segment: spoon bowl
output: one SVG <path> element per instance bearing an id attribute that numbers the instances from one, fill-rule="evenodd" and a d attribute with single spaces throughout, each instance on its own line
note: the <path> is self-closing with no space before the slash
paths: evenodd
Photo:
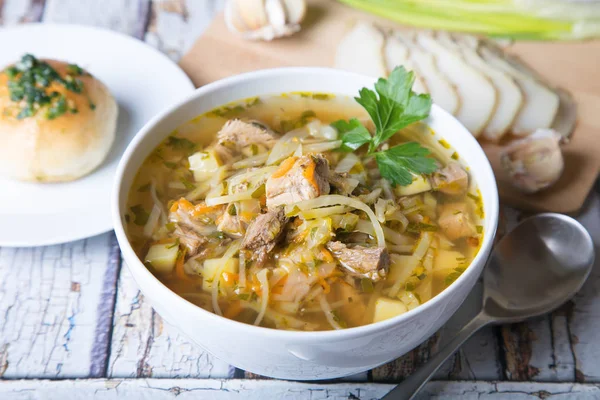
<path id="1" fill-rule="evenodd" d="M 564 215 L 548 213 L 534 216 L 524 220 L 498 243 L 492 254 L 484 271 L 484 285 L 483 312 L 496 323 L 506 323 L 515 322 L 550 312 L 569 300 L 581 287 L 589 275 L 594 259 L 594 246 L 590 236 L 583 226 L 573 219 Z"/>
<path id="2" fill-rule="evenodd" d="M 570 299 L 582 286 L 589 275 L 594 264 L 595 252 L 593 242 L 589 234 L 581 224 L 572 218 L 559 214 L 547 213 L 533 216 L 521 221 L 519 225 L 501 239 L 493 251 L 483 272 L 484 291 L 479 313 L 470 321 L 436 354 L 424 365 L 385 396 L 384 399 L 412 399 L 439 368 L 467 339 L 484 326 L 493 323 L 506 323 L 517 322 L 552 311 Z"/>

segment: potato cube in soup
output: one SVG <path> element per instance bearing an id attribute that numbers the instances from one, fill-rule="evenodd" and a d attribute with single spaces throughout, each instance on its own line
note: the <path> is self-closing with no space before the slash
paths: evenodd
<path id="1" fill-rule="evenodd" d="M 453 269 L 459 267 L 463 262 L 464 264 L 465 257 L 463 254 L 457 251 L 441 250 L 440 249 L 434 261 L 434 270 L 449 269 Z"/>
<path id="2" fill-rule="evenodd" d="M 421 175 L 414 175 L 412 183 L 406 186 L 401 186 L 399 185 L 395 187 L 395 193 L 399 196 L 404 196 L 413 195 L 424 192 L 428 192 L 432 189 L 431 185 L 429 181 L 425 176 Z"/>
<path id="3" fill-rule="evenodd" d="M 373 322 L 379 322 L 396 316 L 404 313 L 408 311 L 407 307 L 402 301 L 389 299 L 390 298 L 381 297 L 375 301 L 375 307 L 374 318 Z"/>
<path id="4" fill-rule="evenodd" d="M 197 182 L 211 178 L 213 174 L 215 174 L 221 165 L 218 155 L 214 149 L 197 152 L 190 156 L 188 159 L 190 165 L 189 169 L 193 172 L 194 178 Z"/>
<path id="5" fill-rule="evenodd" d="M 164 244 L 156 244 L 151 246 L 146 256 L 145 261 L 150 263 L 156 272 L 163 274 L 167 274 L 173 271 L 179 252 L 179 246 L 175 245 L 172 243 L 168 243 Z"/>
<path id="6" fill-rule="evenodd" d="M 202 286 L 204 291 L 211 291 L 213 282 L 217 278 L 216 276 L 217 270 L 223 266 L 223 259 L 220 258 L 216 259 L 209 259 L 204 262 L 204 266 L 202 271 L 202 275 L 203 279 Z M 221 273 L 226 272 L 234 274 L 238 272 L 238 258 L 233 258 L 226 261 L 224 266 L 221 271 Z"/>

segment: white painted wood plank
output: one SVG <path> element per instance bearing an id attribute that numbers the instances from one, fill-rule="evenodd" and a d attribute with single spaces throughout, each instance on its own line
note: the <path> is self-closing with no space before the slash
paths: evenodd
<path id="1" fill-rule="evenodd" d="M 44 22 L 64 23 L 73 23 L 96 26 L 113 30 L 139 38 L 143 37 L 148 22 L 150 6 L 150 0 L 46 0 L 46 5 L 44 10 L 43 19 Z M 98 49 L 106 51 L 108 57 L 110 49 Z"/>
<path id="2" fill-rule="evenodd" d="M 463 345 L 459 351 L 444 364 L 436 374 L 434 379 L 447 380 L 501 380 L 503 375 L 499 352 L 497 328 L 490 326 L 479 331 Z M 480 304 L 483 290 L 481 279 L 457 312 L 440 331 L 439 349 L 443 346 L 464 326 L 466 322 L 476 315 Z"/>
<path id="3" fill-rule="evenodd" d="M 109 258 L 113 234 L 103 234 L 93 238 L 56 246 L 40 247 L 32 249 L 0 248 L 0 376 L 7 378 L 42 377 L 57 378 L 90 376 L 94 347 L 103 347 L 102 339 L 96 340 L 95 330 L 107 330 L 110 326 L 99 326 L 99 300 L 104 290 L 103 283 L 110 280 L 110 274 L 115 272 L 116 266 L 110 267 Z"/>
<path id="4" fill-rule="evenodd" d="M 533 320 L 528 324 L 531 331 L 532 339 L 531 343 L 532 349 L 532 356 L 529 364 L 539 372 L 533 377 L 536 381 L 573 381 L 575 374 L 574 356 L 571 350 L 568 332 L 567 320 L 564 312 L 556 312 L 547 316 Z"/>
<path id="5" fill-rule="evenodd" d="M 199 398 L 208 400 L 235 399 L 261 400 L 266 399 L 311 400 L 330 399 L 339 400 L 356 399 L 367 400 L 380 398 L 394 387 L 389 384 L 361 383 L 320 384 L 272 380 L 233 380 L 193 379 L 183 380 L 161 379 L 141 379 L 137 380 L 88 380 L 74 381 L 70 380 L 56 381 L 0 381 L 0 397 L 9 400 L 62 400 L 99 399 L 108 400 L 125 398 L 163 400 L 176 398 L 182 400 Z M 417 399 L 485 399 L 496 399 L 537 400 L 541 398 L 557 400 L 576 399 L 580 400 L 597 399 L 600 395 L 600 385 L 584 384 L 516 382 L 445 382 L 435 381 L 428 383 Z"/>
<path id="6" fill-rule="evenodd" d="M 223 8 L 225 0 L 154 0 L 152 4 L 151 16 L 145 37 L 145 41 L 166 54 L 174 60 L 178 60 L 191 46 L 200 35 L 207 28 L 217 12 Z"/>
<path id="7" fill-rule="evenodd" d="M 583 214 L 578 219 L 588 230 L 594 240 L 596 252 L 596 259 L 594 267 L 588 280 L 580 292 L 573 300 L 574 305 L 570 314 L 567 314 L 572 347 L 575 355 L 576 371 L 576 380 L 582 382 L 600 382 L 600 258 L 600 197 L 596 193 L 589 201 Z"/>
<path id="8" fill-rule="evenodd" d="M 33 22 L 37 22 L 41 19 L 44 7 L 44 0 L 2 0 L 0 3 L 0 25 L 11 25 L 19 23 Z"/>
<path id="9" fill-rule="evenodd" d="M 118 287 L 108 376 L 120 378 L 137 377 L 172 378 L 224 378 L 233 377 L 234 369 L 227 364 L 213 357 L 193 343 L 161 318 L 144 299 L 127 268 L 124 266 L 121 271 Z"/>

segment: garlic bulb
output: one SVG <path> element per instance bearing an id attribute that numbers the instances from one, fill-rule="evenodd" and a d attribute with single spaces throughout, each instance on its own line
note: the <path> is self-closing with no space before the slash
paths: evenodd
<path id="1" fill-rule="evenodd" d="M 255 40 L 265 40 L 269 41 L 276 38 L 290 35 L 300 30 L 300 24 L 304 17 L 306 12 L 306 4 L 305 0 L 229 0 L 226 5 L 225 10 L 225 21 L 229 30 L 241 36 L 246 39 Z"/>
<path id="2" fill-rule="evenodd" d="M 534 193 L 553 185 L 560 177 L 564 168 L 564 159 L 559 144 L 562 135 L 551 129 L 538 129 L 532 135 L 509 144 L 501 153 L 501 162 L 502 166 L 511 179 L 511 184 L 525 193 Z"/>

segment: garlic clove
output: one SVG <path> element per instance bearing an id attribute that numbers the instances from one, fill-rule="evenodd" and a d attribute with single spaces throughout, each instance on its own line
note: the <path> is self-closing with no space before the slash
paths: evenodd
<path id="1" fill-rule="evenodd" d="M 253 40 L 261 40 L 270 41 L 276 38 L 282 37 L 289 36 L 296 32 L 300 30 L 300 25 L 286 25 L 279 27 L 268 25 L 255 31 L 242 32 L 242 36 L 246 39 Z"/>
<path id="2" fill-rule="evenodd" d="M 513 186 L 526 193 L 534 193 L 549 187 L 559 179 L 564 169 L 564 160 L 559 144 L 562 136 L 552 129 L 538 129 L 531 136 L 512 142 L 502 151 L 500 157 L 502 167 L 508 175 Z"/>
<path id="3" fill-rule="evenodd" d="M 299 23 L 304 16 L 306 7 L 305 0 L 229 0 L 226 5 L 225 10 L 225 21 L 229 30 L 241 36 L 246 39 L 255 40 L 271 40 L 279 37 L 288 36 L 300 30 Z M 299 22 L 292 24 L 291 20 Z"/>
<path id="4" fill-rule="evenodd" d="M 226 3 L 224 12 L 224 16 L 225 22 L 229 30 L 236 33 L 241 33 L 250 29 L 248 27 L 245 23 L 241 17 L 237 9 L 235 0 L 231 0 Z"/>
<path id="5" fill-rule="evenodd" d="M 282 0 L 285 9 L 286 17 L 286 21 L 290 24 L 300 24 L 304 18 L 306 13 L 306 9 L 307 9 L 305 0 Z"/>
<path id="6" fill-rule="evenodd" d="M 241 18 L 245 23 L 249 30 L 256 30 L 265 26 L 269 23 L 264 0 L 233 0 L 236 4 L 236 8 Z"/>
<path id="7" fill-rule="evenodd" d="M 279 28 L 285 26 L 286 22 L 286 12 L 281 0 L 265 0 L 265 9 L 268 19 L 268 23 L 275 28 Z"/>

